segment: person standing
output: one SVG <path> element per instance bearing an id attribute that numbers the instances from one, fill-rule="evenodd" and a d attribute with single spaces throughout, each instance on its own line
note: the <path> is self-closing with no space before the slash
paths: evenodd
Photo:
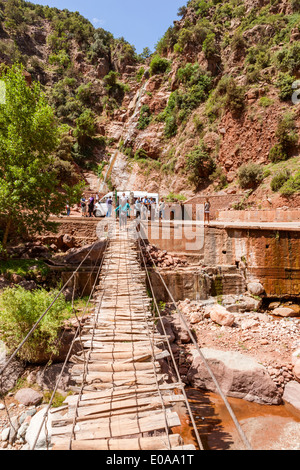
<path id="1" fill-rule="evenodd" d="M 69 204 L 67 201 L 66 208 L 67 216 L 70 216 L 71 209 Z"/>
<path id="2" fill-rule="evenodd" d="M 126 230 L 127 224 L 128 213 L 130 213 L 130 206 L 128 202 L 126 201 L 127 202 L 123 205 L 121 205 L 115 209 L 116 212 L 119 211 L 120 230 L 124 229 L 125 230 Z"/>
<path id="3" fill-rule="evenodd" d="M 141 206 L 141 219 L 143 220 L 147 220 L 148 216 L 148 208 L 145 202 L 143 202 Z"/>
<path id="4" fill-rule="evenodd" d="M 165 203 L 164 198 L 162 198 L 159 205 L 159 220 L 164 219 L 165 217 Z"/>
<path id="5" fill-rule="evenodd" d="M 111 196 L 109 196 L 106 203 L 107 205 L 107 217 L 110 218 L 112 214 L 112 200 Z"/>
<path id="6" fill-rule="evenodd" d="M 93 216 L 94 206 L 94 197 L 90 197 L 89 201 L 88 206 L 89 217 L 92 217 Z"/>
<path id="7" fill-rule="evenodd" d="M 141 218 L 141 209 L 142 205 L 140 199 L 139 197 L 135 203 L 136 218 Z"/>
<path id="8" fill-rule="evenodd" d="M 210 219 L 210 211 L 211 205 L 208 198 L 206 198 L 206 200 L 204 204 L 204 225 L 206 221 L 209 225 Z"/>
<path id="9" fill-rule="evenodd" d="M 86 217 L 87 209 L 86 201 L 85 197 L 82 197 L 81 202 L 81 209 L 82 217 Z"/>

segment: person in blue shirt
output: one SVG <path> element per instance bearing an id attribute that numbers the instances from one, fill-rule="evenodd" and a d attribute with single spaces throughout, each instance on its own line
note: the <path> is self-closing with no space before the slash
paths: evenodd
<path id="1" fill-rule="evenodd" d="M 127 202 L 126 201 L 124 205 L 120 204 L 115 210 L 115 212 L 118 212 L 119 210 L 119 218 L 120 228 L 122 231 L 123 227 L 126 231 L 127 223 L 127 219 L 131 209 L 129 203 Z"/>

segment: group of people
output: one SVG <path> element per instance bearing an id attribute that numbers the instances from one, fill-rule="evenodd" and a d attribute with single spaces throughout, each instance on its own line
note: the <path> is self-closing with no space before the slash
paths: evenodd
<path id="1" fill-rule="evenodd" d="M 82 217 L 97 217 L 98 215 L 97 213 L 100 209 L 99 199 L 99 195 L 97 193 L 96 196 L 91 196 L 88 198 L 82 197 L 80 203 L 81 213 Z"/>
<path id="2" fill-rule="evenodd" d="M 129 198 L 123 193 L 121 197 L 117 201 L 115 212 L 120 221 L 120 226 L 126 227 L 128 217 L 130 217 L 133 209 L 134 209 L 136 218 L 143 220 L 165 220 L 165 214 L 166 205 L 164 197 L 158 203 L 154 198 L 146 196 L 142 198 Z M 80 202 L 81 212 L 82 217 L 103 217 L 103 210 L 100 205 L 99 195 L 91 196 L 88 199 L 83 196 Z M 211 205 L 209 200 L 207 197 L 204 206 L 204 223 L 210 223 L 210 211 Z M 113 213 L 113 200 L 111 196 L 109 196 L 106 201 L 106 217 L 111 218 Z M 67 204 L 67 215 L 70 215 L 70 206 Z"/>

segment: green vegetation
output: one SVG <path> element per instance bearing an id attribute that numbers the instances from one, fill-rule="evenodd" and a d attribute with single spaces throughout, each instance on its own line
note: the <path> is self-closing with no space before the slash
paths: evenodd
<path id="1" fill-rule="evenodd" d="M 182 202 L 186 201 L 187 198 L 183 195 L 181 194 L 177 194 L 173 192 L 170 192 L 165 198 L 165 200 L 169 203 Z"/>
<path id="2" fill-rule="evenodd" d="M 209 177 L 216 169 L 216 164 L 214 160 L 208 152 L 203 143 L 197 147 L 191 152 L 186 156 L 187 165 L 187 169 L 189 173 L 189 178 L 192 183 L 197 187 L 198 187 L 206 181 L 207 181 Z"/>
<path id="3" fill-rule="evenodd" d="M 166 109 L 156 118 L 161 121 L 165 121 L 165 134 L 168 139 L 176 135 L 178 128 L 181 124 L 184 124 L 194 109 L 207 99 L 210 90 L 212 85 L 212 80 L 209 74 L 203 71 L 198 64 L 192 64 L 188 63 L 184 68 L 180 68 L 177 73 L 177 79 L 181 87 L 172 93 L 170 97 Z"/>
<path id="4" fill-rule="evenodd" d="M 49 293 L 43 289 L 39 289 L 31 292 L 19 287 L 5 289 L 0 297 L 0 326 L 3 340 L 11 352 L 18 346 L 40 317 L 44 311 L 48 308 L 57 294 L 56 291 Z M 57 340 L 63 322 L 71 317 L 72 311 L 71 303 L 66 302 L 62 294 L 42 320 L 37 328 L 24 345 L 19 353 L 19 357 L 27 362 L 34 359 L 39 352 L 57 353 Z"/>
<path id="5" fill-rule="evenodd" d="M 170 62 L 166 59 L 157 54 L 157 55 L 154 56 L 150 64 L 150 73 L 151 75 L 162 74 L 166 73 L 170 68 Z"/>
<path id="6" fill-rule="evenodd" d="M 278 144 L 275 145 L 270 151 L 269 157 L 272 162 L 277 162 L 289 158 L 291 152 L 295 147 L 298 141 L 298 136 L 293 113 L 288 112 L 281 118 L 278 124 L 276 132 L 276 136 L 278 140 Z"/>
<path id="7" fill-rule="evenodd" d="M 52 166 L 53 160 L 52 155 L 58 146 L 59 129 L 52 109 L 48 104 L 39 84 L 34 82 L 30 87 L 28 86 L 21 67 L 13 66 L 2 73 L 1 78 L 4 82 L 6 87 L 6 99 L 4 104 L 0 104 L 0 216 L 5 222 L 5 231 L 3 239 L 3 247 L 5 248 L 12 223 L 14 223 L 14 227 L 32 232 L 36 232 L 49 227 L 53 228 L 53 223 L 48 222 L 51 214 L 60 214 L 64 209 L 66 202 L 66 193 L 70 199 L 68 203 L 77 202 L 82 186 L 76 186 L 72 189 L 59 180 Z M 64 190 L 63 192 L 59 190 L 60 185 Z"/>
<path id="8" fill-rule="evenodd" d="M 255 188 L 262 182 L 263 178 L 263 167 L 260 165 L 253 163 L 248 163 L 250 164 L 245 164 L 241 166 L 238 172 L 238 177 L 241 188 L 246 189 L 251 189 Z"/>
<path id="9" fill-rule="evenodd" d="M 143 130 L 147 128 L 149 125 L 152 119 L 152 118 L 149 106 L 147 105 L 143 105 L 141 108 L 139 119 L 137 127 L 139 130 Z"/>
<path id="10" fill-rule="evenodd" d="M 277 173 L 276 173 L 274 177 L 272 178 L 270 186 L 271 186 L 272 191 L 276 192 L 280 190 L 285 183 L 290 179 L 291 174 L 289 170 L 285 169 L 284 169 Z"/>
<path id="11" fill-rule="evenodd" d="M 16 274 L 26 278 L 29 276 L 32 278 L 32 275 L 41 275 L 42 277 L 46 276 L 49 272 L 49 268 L 43 261 L 37 260 L 17 260 L 9 259 L 7 260 L 2 260 L 0 267 L 0 274 L 4 275 L 8 278 L 10 278 L 12 274 Z"/>
<path id="12" fill-rule="evenodd" d="M 245 91 L 243 87 L 237 85 L 234 79 L 228 75 L 224 75 L 220 80 L 215 88 L 212 92 L 206 104 L 206 113 L 211 122 L 212 122 L 222 115 L 223 109 L 230 109 L 236 117 L 241 114 L 245 107 L 245 102 L 244 97 Z"/>

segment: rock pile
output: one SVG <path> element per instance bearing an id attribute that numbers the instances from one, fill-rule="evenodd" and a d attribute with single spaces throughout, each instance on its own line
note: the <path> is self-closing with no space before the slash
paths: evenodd
<path id="1" fill-rule="evenodd" d="M 187 266 L 188 262 L 184 257 L 180 258 L 178 256 L 176 257 L 170 254 L 165 250 L 161 250 L 153 245 L 149 244 L 144 252 L 145 260 L 148 266 L 153 266 L 153 260 L 157 267 L 162 268 L 180 267 Z"/>
<path id="2" fill-rule="evenodd" d="M 293 381 L 300 381 L 300 318 L 295 316 L 296 306 L 293 306 L 293 314 L 289 317 L 280 318 L 275 308 L 274 304 L 268 312 L 253 311 L 251 308 L 244 310 L 245 304 L 251 307 L 250 297 L 246 294 L 243 299 L 236 295 L 236 305 L 243 305 L 242 309 L 235 308 L 234 313 L 226 307 L 235 304 L 231 303 L 234 296 L 224 296 L 220 306 L 214 298 L 198 302 L 187 299 L 178 303 L 178 307 L 188 320 L 196 333 L 198 344 L 219 349 L 225 351 L 237 351 L 255 357 L 265 368 L 282 397 L 286 385 Z"/>

